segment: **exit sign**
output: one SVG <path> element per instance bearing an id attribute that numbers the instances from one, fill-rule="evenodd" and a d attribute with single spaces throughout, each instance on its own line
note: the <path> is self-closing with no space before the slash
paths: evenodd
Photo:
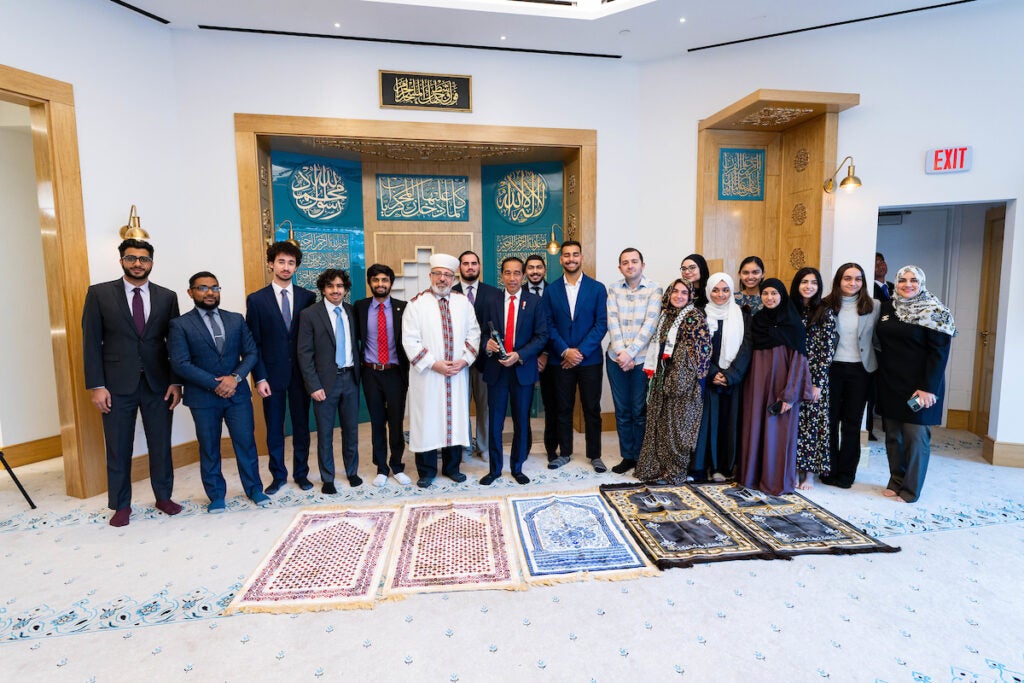
<path id="1" fill-rule="evenodd" d="M 939 148 L 927 150 L 925 157 L 925 170 L 927 174 L 951 173 L 969 171 L 971 167 L 973 154 L 972 147 L 968 146 L 961 146 L 957 147 Z"/>

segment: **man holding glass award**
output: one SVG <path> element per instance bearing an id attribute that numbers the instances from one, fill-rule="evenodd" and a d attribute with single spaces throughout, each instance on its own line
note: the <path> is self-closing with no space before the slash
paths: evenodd
<path id="1" fill-rule="evenodd" d="M 480 479 L 481 485 L 490 485 L 501 476 L 504 457 L 502 438 L 506 409 L 512 414 L 513 436 L 510 455 L 510 468 L 513 478 L 520 484 L 527 484 L 530 480 L 521 470 L 527 456 L 527 432 L 530 428 L 529 413 L 534 384 L 539 380 L 537 358 L 544 349 L 548 338 L 546 318 L 541 308 L 541 298 L 523 289 L 524 265 L 518 257 L 508 257 L 501 262 L 502 296 L 490 297 L 482 314 L 482 334 L 487 337 L 482 372 L 482 377 L 488 388 L 489 436 L 489 473 Z"/>

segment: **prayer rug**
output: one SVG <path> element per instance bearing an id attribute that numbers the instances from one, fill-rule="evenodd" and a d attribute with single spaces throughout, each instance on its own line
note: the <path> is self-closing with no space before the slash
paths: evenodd
<path id="1" fill-rule="evenodd" d="M 540 585 L 588 579 L 617 580 L 657 574 L 656 570 L 635 546 L 600 495 L 596 492 L 590 493 L 538 496 L 512 496 L 508 498 L 518 534 L 524 578 L 529 584 Z"/>
<path id="2" fill-rule="evenodd" d="M 754 539 L 780 557 L 811 553 L 829 553 L 844 554 L 874 552 L 897 552 L 900 548 L 887 545 L 859 531 L 849 523 L 796 493 L 773 496 L 735 484 L 709 484 L 693 486 L 701 495 L 711 501 Z"/>
<path id="3" fill-rule="evenodd" d="M 392 554 L 383 593 L 385 599 L 395 599 L 411 593 L 493 589 L 522 590 L 524 586 L 518 572 L 516 553 L 507 510 L 502 499 L 481 499 L 476 500 L 407 504 L 402 511 L 399 536 Z"/>
<path id="4" fill-rule="evenodd" d="M 771 555 L 712 505 L 698 495 L 688 486 L 625 484 L 601 485 L 601 492 L 618 514 L 646 554 L 659 568 L 688 567 L 696 563 L 740 559 L 771 559 Z"/>
<path id="5" fill-rule="evenodd" d="M 263 612 L 280 613 L 334 609 L 373 608 L 398 515 L 397 507 L 301 510 L 275 546 L 225 610 L 225 614 L 240 612 Z"/>

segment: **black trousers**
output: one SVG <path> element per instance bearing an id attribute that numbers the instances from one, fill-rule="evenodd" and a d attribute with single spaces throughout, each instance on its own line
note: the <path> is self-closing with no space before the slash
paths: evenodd
<path id="1" fill-rule="evenodd" d="M 171 429 L 173 412 L 164 398 L 164 393 L 152 391 L 144 376 L 140 374 L 140 382 L 132 394 L 111 394 L 111 411 L 102 416 L 105 441 L 108 484 L 108 507 L 114 510 L 129 508 L 131 504 L 131 465 L 137 415 L 141 412 L 149 455 L 150 481 L 156 500 L 171 499 L 174 471 L 171 456 Z"/>
<path id="2" fill-rule="evenodd" d="M 544 421 L 543 442 L 549 463 L 556 458 L 559 441 L 558 433 L 557 394 L 555 383 L 553 366 L 549 364 L 540 374 L 540 392 L 544 413 Z M 532 451 L 533 440 L 532 429 L 527 429 L 527 454 Z M 566 455 L 572 455 L 571 448 Z"/>
<path id="3" fill-rule="evenodd" d="M 358 388 L 353 366 L 339 370 L 332 387 L 324 401 L 314 403 L 314 412 L 317 423 L 319 469 L 322 483 L 333 483 L 335 476 L 335 464 L 333 446 L 333 434 L 336 417 L 340 423 L 342 453 L 345 475 L 350 478 L 358 474 L 358 419 L 359 405 Z"/>
<path id="4" fill-rule="evenodd" d="M 584 418 L 585 427 L 586 457 L 591 460 L 601 457 L 601 419 L 600 406 L 603 375 L 603 355 L 602 360 L 597 364 L 564 369 L 559 365 L 555 365 L 553 369 L 556 392 L 558 423 L 558 444 L 561 455 L 567 457 L 573 453 L 573 428 L 572 421 L 576 392 L 578 387 Z"/>
<path id="5" fill-rule="evenodd" d="M 415 454 L 416 465 L 419 478 L 431 480 L 437 477 L 437 457 L 440 450 L 442 465 L 442 474 L 451 478 L 453 474 L 459 474 L 463 450 L 462 446 L 450 446 Z"/>
<path id="6" fill-rule="evenodd" d="M 401 368 L 397 366 L 382 371 L 363 366 L 362 371 L 362 384 L 371 423 L 372 458 L 379 474 L 399 473 L 404 471 L 404 465 L 402 461 L 405 445 L 404 441 L 403 424 L 407 391 L 407 385 Z M 390 445 L 390 461 L 388 457 L 388 449 Z"/>
<path id="7" fill-rule="evenodd" d="M 833 362 L 830 367 L 830 431 L 829 438 L 831 462 L 831 471 L 827 478 L 822 478 L 826 483 L 847 488 L 854 482 L 860 454 L 860 431 L 868 392 L 870 375 L 861 362 Z"/>

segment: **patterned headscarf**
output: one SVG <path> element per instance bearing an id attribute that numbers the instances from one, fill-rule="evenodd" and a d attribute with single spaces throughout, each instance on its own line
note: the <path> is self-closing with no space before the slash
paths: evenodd
<path id="1" fill-rule="evenodd" d="M 898 269 L 896 276 L 896 281 L 907 272 L 911 272 L 919 278 L 920 290 L 918 294 L 910 298 L 903 298 L 898 293 L 898 288 L 892 300 L 896 317 L 902 322 L 927 328 L 955 337 L 957 332 L 951 311 L 935 296 L 928 291 L 925 286 L 926 281 L 925 274 L 919 266 L 909 265 Z"/>

